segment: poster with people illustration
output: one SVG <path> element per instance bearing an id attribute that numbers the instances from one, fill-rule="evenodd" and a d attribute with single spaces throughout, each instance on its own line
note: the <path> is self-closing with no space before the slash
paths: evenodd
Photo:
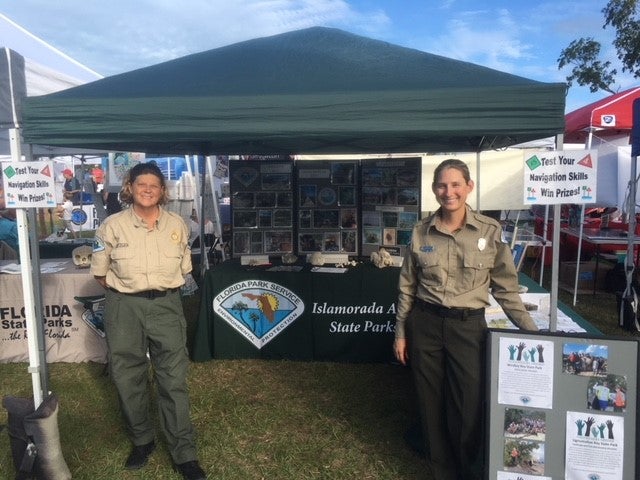
<path id="1" fill-rule="evenodd" d="M 502 338 L 500 344 L 500 352 L 498 390 L 498 403 L 541 408 L 552 408 L 553 384 L 554 342 L 526 337 L 521 338 Z"/>
<path id="2" fill-rule="evenodd" d="M 566 448 L 565 452 L 566 464 L 565 469 L 566 473 L 565 478 L 569 480 L 587 479 L 596 478 L 600 480 L 617 480 L 633 477 L 625 474 L 623 467 L 624 439 L 625 430 L 623 418 L 618 416 L 569 411 L 566 414 Z"/>

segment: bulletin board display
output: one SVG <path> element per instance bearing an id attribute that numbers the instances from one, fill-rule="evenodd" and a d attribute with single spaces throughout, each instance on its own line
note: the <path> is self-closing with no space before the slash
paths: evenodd
<path id="1" fill-rule="evenodd" d="M 372 159 L 362 160 L 361 167 L 361 232 L 362 254 L 367 256 L 383 247 L 393 254 L 400 255 L 410 240 L 412 227 L 419 221 L 421 198 L 421 157 L 396 159 Z"/>
<path id="2" fill-rule="evenodd" d="M 631 338 L 595 337 L 499 330 L 489 332 L 487 354 L 487 458 L 488 478 L 503 480 L 518 478 L 523 480 L 582 479 L 615 480 L 637 478 L 638 468 L 636 456 L 638 413 L 638 340 Z"/>
<path id="3" fill-rule="evenodd" d="M 259 255 L 277 255 L 294 251 L 293 229 L 294 225 L 294 182 L 292 161 L 259 161 L 235 160 L 229 162 L 229 180 L 231 196 L 232 244 L 232 257 L 252 254 Z"/>
<path id="4" fill-rule="evenodd" d="M 359 166 L 357 161 L 329 161 L 316 160 L 297 163 L 297 248 L 299 254 L 307 254 L 315 252 L 330 253 L 342 253 L 351 256 L 359 256 L 358 239 L 358 176 Z"/>

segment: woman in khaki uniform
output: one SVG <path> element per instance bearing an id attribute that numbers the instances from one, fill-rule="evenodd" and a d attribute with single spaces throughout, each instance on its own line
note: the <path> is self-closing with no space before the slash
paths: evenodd
<path id="1" fill-rule="evenodd" d="M 474 188 L 467 165 L 456 159 L 442 161 L 435 171 L 432 188 L 440 207 L 434 214 L 424 219 L 414 227 L 399 278 L 399 292 L 394 351 L 397 360 L 404 365 L 410 364 L 413 372 L 429 466 L 436 480 L 481 479 L 483 464 L 482 410 L 485 361 L 486 322 L 483 308 L 488 305 L 489 288 L 510 319 L 520 328 L 535 331 L 537 327 L 526 311 L 518 293 L 518 279 L 509 246 L 501 241 L 501 225 L 495 220 L 471 211 L 465 201 Z"/>
<path id="2" fill-rule="evenodd" d="M 133 446 L 124 466 L 128 469 L 142 468 L 155 448 L 155 433 L 149 413 L 149 378 L 148 351 L 156 382 L 160 422 L 175 468 L 187 480 L 204 480 L 205 474 L 198 464 L 193 429 L 189 416 L 189 401 L 186 380 L 189 361 L 186 346 L 186 325 L 179 291 L 192 267 L 188 243 L 189 231 L 181 217 L 161 207 L 167 202 L 165 178 L 154 162 L 135 165 L 130 171 L 121 192 L 121 200 L 130 207 L 105 219 L 97 231 L 92 258 L 91 271 L 99 283 L 106 289 L 105 330 L 109 353 L 109 363 L 112 379 L 118 391 L 121 408 Z"/>

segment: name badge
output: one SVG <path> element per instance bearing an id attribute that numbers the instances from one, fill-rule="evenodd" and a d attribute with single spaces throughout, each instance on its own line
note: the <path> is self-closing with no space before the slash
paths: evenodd
<path id="1" fill-rule="evenodd" d="M 485 238 L 479 238 L 478 241 L 478 248 L 481 252 L 482 251 L 486 248 L 487 242 Z"/>
<path id="2" fill-rule="evenodd" d="M 434 251 L 434 247 L 431 245 L 424 245 L 426 246 L 421 246 L 420 249 L 421 252 L 430 253 Z"/>

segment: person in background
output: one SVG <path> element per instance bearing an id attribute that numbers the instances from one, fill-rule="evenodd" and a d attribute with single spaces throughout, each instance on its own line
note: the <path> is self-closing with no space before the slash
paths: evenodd
<path id="1" fill-rule="evenodd" d="M 484 396 L 485 348 L 487 327 L 483 308 L 489 304 L 489 289 L 510 319 L 521 329 L 536 331 L 537 327 L 526 310 L 518 293 L 518 280 L 510 248 L 501 239 L 502 228 L 496 220 L 472 211 L 465 201 L 474 188 L 466 163 L 456 159 L 448 159 L 439 164 L 434 173 L 432 190 L 440 206 L 436 212 L 422 220 L 413 228 L 411 242 L 406 251 L 399 278 L 394 353 L 399 362 L 412 368 L 429 467 L 436 480 L 482 479 L 483 463 L 482 404 Z"/>
<path id="2" fill-rule="evenodd" d="M 104 319 L 111 375 L 119 395 L 121 408 L 133 446 L 125 464 L 125 469 L 141 469 L 155 448 L 154 424 L 149 411 L 149 359 L 156 381 L 160 423 L 175 469 L 187 480 L 200 480 L 206 477 L 197 460 L 194 429 L 190 420 L 187 375 L 189 363 L 186 345 L 186 322 L 183 311 L 180 290 L 192 268 L 188 229 L 181 217 L 162 208 L 168 201 L 165 178 L 157 165 L 142 162 L 132 168 L 125 179 L 120 199 L 130 207 L 106 218 L 97 230 L 90 271 L 106 291 Z"/>
<path id="3" fill-rule="evenodd" d="M 72 198 L 71 198 L 73 205 L 81 205 L 81 185 L 78 179 L 74 177 L 74 172 L 69 169 L 65 169 L 62 173 L 65 179 L 63 187 L 63 193 L 67 192 L 72 194 Z"/>
<path id="4" fill-rule="evenodd" d="M 19 241 L 15 209 L 2 209 L 0 212 L 0 241 L 4 241 L 9 247 L 13 249 L 16 253 L 19 252 Z"/>
<path id="5" fill-rule="evenodd" d="M 72 201 L 73 194 L 70 192 L 64 192 L 63 196 L 65 201 L 59 206 L 58 216 L 62 219 L 64 224 L 66 228 L 70 233 L 73 238 L 77 238 L 77 234 L 75 230 L 72 221 L 73 210 L 74 208 Z"/>

